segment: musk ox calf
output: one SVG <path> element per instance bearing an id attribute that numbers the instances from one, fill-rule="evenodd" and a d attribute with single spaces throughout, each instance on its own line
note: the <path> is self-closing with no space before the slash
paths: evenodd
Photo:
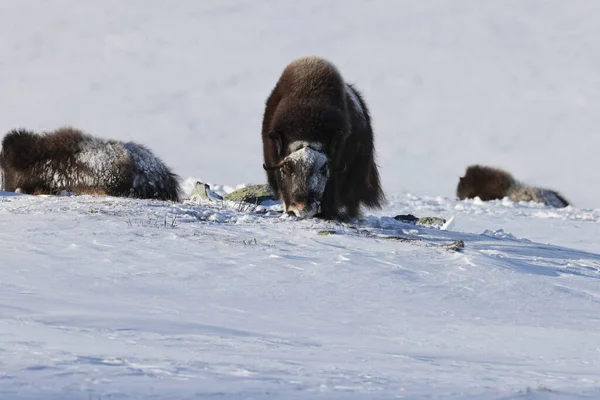
<path id="1" fill-rule="evenodd" d="M 499 199 L 507 197 L 514 201 L 534 201 L 558 208 L 566 207 L 570 204 L 562 195 L 555 191 L 547 189 L 529 186 L 518 181 L 509 173 L 503 170 L 485 166 L 475 165 L 471 165 L 467 169 L 464 177 L 461 177 L 458 184 L 456 194 L 460 200 L 477 197 L 484 201 Z"/>
<path id="2" fill-rule="evenodd" d="M 92 193 L 128 197 L 179 201 L 181 192 L 179 178 L 163 162 L 144 146 L 135 143 L 101 139 L 91 136 L 71 127 L 64 127 L 55 131 L 39 134 L 23 129 L 12 130 L 4 137 L 0 154 L 0 168 L 2 172 L 2 189 L 6 191 L 18 191 L 31 194 L 57 194 L 64 190 L 77 193 Z"/>
<path id="3" fill-rule="evenodd" d="M 347 220 L 359 216 L 360 204 L 372 208 L 380 208 L 385 199 L 381 186 L 378 169 L 375 160 L 374 140 L 368 108 L 359 92 L 344 80 L 334 65 L 319 57 L 304 57 L 291 62 L 285 69 L 267 100 L 263 119 L 262 132 L 264 167 L 271 190 L 282 202 L 286 212 L 301 218 L 317 216 L 330 219 Z"/>

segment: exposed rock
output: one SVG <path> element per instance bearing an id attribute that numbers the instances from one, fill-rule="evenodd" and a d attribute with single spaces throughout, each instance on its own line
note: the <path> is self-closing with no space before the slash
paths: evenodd
<path id="1" fill-rule="evenodd" d="M 418 225 L 431 227 L 440 228 L 446 223 L 446 220 L 442 218 L 436 217 L 420 217 L 416 223 Z"/>
<path id="2" fill-rule="evenodd" d="M 446 220 L 438 217 L 423 217 L 419 218 L 411 214 L 407 214 L 405 215 L 398 215 L 393 218 L 397 220 L 403 222 L 417 225 L 433 227 L 437 228 L 441 228 L 446 222 Z"/>
<path id="3" fill-rule="evenodd" d="M 336 234 L 336 231 L 334 230 L 322 230 L 317 232 L 318 234 L 319 235 L 324 236 L 334 234 Z"/>
<path id="4" fill-rule="evenodd" d="M 403 222 L 415 224 L 415 223 L 420 219 L 415 216 L 411 214 L 407 214 L 403 215 L 398 215 L 393 218 L 397 220 Z"/>
<path id="5" fill-rule="evenodd" d="M 455 251 L 459 252 L 463 250 L 465 246 L 465 245 L 464 241 L 460 240 L 458 240 L 446 246 L 446 249 L 451 251 Z"/>
<path id="6" fill-rule="evenodd" d="M 239 202 L 243 202 L 260 205 L 262 202 L 270 200 L 276 200 L 271 193 L 267 184 L 263 184 L 261 185 L 255 185 L 242 188 L 235 191 L 226 195 L 223 199 L 229 201 Z"/>
<path id="7" fill-rule="evenodd" d="M 223 199 L 221 196 L 211 190 L 209 185 L 198 181 L 195 185 L 191 193 L 190 197 L 190 201 L 194 202 L 209 201 L 222 201 Z"/>

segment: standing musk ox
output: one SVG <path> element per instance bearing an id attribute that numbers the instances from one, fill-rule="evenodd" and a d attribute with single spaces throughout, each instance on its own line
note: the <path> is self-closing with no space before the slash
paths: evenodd
<path id="1" fill-rule="evenodd" d="M 316 215 L 329 219 L 348 220 L 359 216 L 360 204 L 372 208 L 380 208 L 385 200 L 376 163 L 370 116 L 366 104 L 357 90 L 345 82 L 335 66 L 323 59 L 315 57 L 304 57 L 291 62 L 285 69 L 267 100 L 263 119 L 262 134 L 264 165 L 271 190 L 282 202 L 286 212 L 301 218 L 309 218 Z"/>
<path id="2" fill-rule="evenodd" d="M 477 197 L 484 201 L 500 199 L 507 197 L 516 202 L 523 201 L 534 201 L 558 208 L 566 207 L 570 204 L 561 194 L 553 190 L 535 187 L 526 185 L 518 181 L 509 173 L 503 170 L 485 166 L 477 165 L 471 165 L 467 169 L 464 177 L 461 177 L 458 184 L 456 194 L 460 200 Z"/>
<path id="3" fill-rule="evenodd" d="M 71 127 L 64 127 L 55 131 L 41 134 L 22 129 L 12 130 L 4 137 L 0 154 L 0 169 L 2 173 L 2 189 L 6 191 L 18 191 L 31 194 L 57 194 L 64 190 L 76 193 L 90 193 L 126 197 L 179 201 L 181 192 L 179 178 L 163 162 L 144 146 L 130 142 L 126 143 L 112 140 L 105 140 L 91 136 Z"/>

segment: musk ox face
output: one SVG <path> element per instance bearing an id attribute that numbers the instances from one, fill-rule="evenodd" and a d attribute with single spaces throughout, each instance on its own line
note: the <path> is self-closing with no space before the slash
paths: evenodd
<path id="1" fill-rule="evenodd" d="M 321 201 L 329 175 L 328 158 L 324 153 L 313 148 L 306 146 L 292 153 L 284 159 L 283 164 L 280 170 L 282 185 L 282 199 L 285 210 L 288 214 L 292 214 L 300 218 L 310 218 L 314 216 L 319 212 Z"/>
<path id="2" fill-rule="evenodd" d="M 465 177 L 460 177 L 459 179 L 459 183 L 457 187 L 456 194 L 459 200 L 463 200 L 467 198 L 473 198 L 473 190 L 468 188 L 468 184 L 465 180 Z"/>
<path id="3" fill-rule="evenodd" d="M 290 153 L 274 166 L 263 166 L 268 170 L 276 170 L 280 183 L 280 196 L 286 213 L 301 218 L 310 218 L 316 215 L 320 210 L 320 205 L 326 185 L 330 175 L 329 160 L 321 143 L 314 143 L 301 141 L 292 143 L 289 147 Z"/>

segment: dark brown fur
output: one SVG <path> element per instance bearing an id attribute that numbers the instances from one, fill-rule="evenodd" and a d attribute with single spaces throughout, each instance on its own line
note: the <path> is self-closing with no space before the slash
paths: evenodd
<path id="1" fill-rule="evenodd" d="M 504 198 L 507 194 L 509 189 L 515 184 L 515 179 L 507 172 L 499 169 L 477 165 L 473 165 L 468 167 L 464 176 L 459 179 L 456 195 L 461 200 L 468 198 L 479 197 L 481 200 L 486 201 Z"/>
<path id="2" fill-rule="evenodd" d="M 17 129 L 6 134 L 2 142 L 2 150 L 0 154 L 0 168 L 2 172 L 2 189 L 8 191 L 19 191 L 29 194 L 58 194 L 65 190 L 78 194 L 105 194 L 114 196 L 179 200 L 179 189 L 178 177 L 163 167 L 167 171 L 157 183 L 163 183 L 163 187 L 152 187 L 144 190 L 144 184 L 134 187 L 134 178 L 140 173 L 122 142 L 97 139 L 69 126 L 51 132 L 39 134 L 23 129 Z M 95 162 L 92 156 L 102 156 L 103 152 L 110 154 L 110 162 L 103 163 Z M 142 149 L 141 145 L 131 144 Z M 85 159 L 89 153 L 90 160 Z"/>
<path id="3" fill-rule="evenodd" d="M 357 112 L 346 90 L 346 84 L 334 66 L 325 60 L 314 57 L 307 57 L 296 60 L 286 67 L 267 100 L 262 127 L 263 155 L 266 166 L 278 165 L 290 152 L 287 145 L 296 141 L 318 142 L 323 145 L 331 166 L 330 173 L 321 201 L 321 217 L 343 220 L 358 217 L 361 204 L 374 208 L 380 207 L 385 200 L 375 159 L 373 134 L 368 108 L 356 89 L 348 85 L 359 102 L 363 112 Z M 293 200 L 288 198 L 293 191 L 282 177 L 279 169 L 267 170 L 267 179 L 272 191 L 286 204 Z"/>
<path id="4" fill-rule="evenodd" d="M 516 180 L 510 173 L 500 169 L 478 165 L 472 165 L 467 168 L 465 175 L 459 179 L 456 195 L 460 200 L 478 197 L 483 201 L 487 201 L 500 199 L 507 197 L 514 201 L 533 201 L 540 202 L 555 207 L 565 207 L 570 204 L 560 193 L 553 190 L 530 186 L 525 185 Z"/>

